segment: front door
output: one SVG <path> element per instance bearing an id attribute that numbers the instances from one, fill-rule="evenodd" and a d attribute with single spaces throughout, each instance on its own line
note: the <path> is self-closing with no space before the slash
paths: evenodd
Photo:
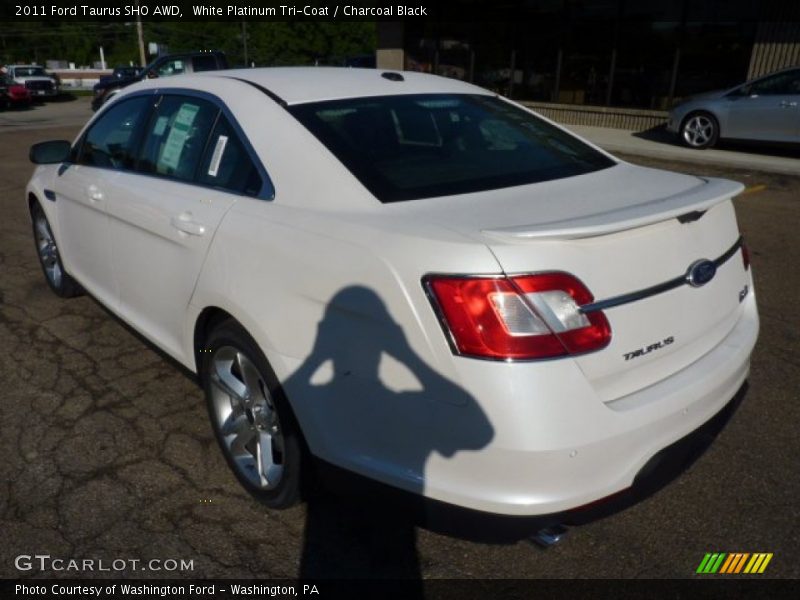
<path id="1" fill-rule="evenodd" d="M 91 294 L 110 307 L 116 307 L 116 293 L 110 257 L 110 237 L 107 204 L 114 195 L 114 180 L 122 171 L 130 166 L 138 135 L 152 102 L 152 97 L 140 97 L 122 101 L 103 113 L 88 129 L 78 147 L 78 152 L 74 163 L 66 163 L 58 170 L 57 197 L 59 245 L 66 268 Z"/>
<path id="2" fill-rule="evenodd" d="M 798 121 L 800 114 L 800 70 L 789 70 L 769 76 L 742 87 L 738 92 L 728 97 L 728 130 L 722 132 L 725 137 L 744 139 L 789 142 L 798 140 Z"/>

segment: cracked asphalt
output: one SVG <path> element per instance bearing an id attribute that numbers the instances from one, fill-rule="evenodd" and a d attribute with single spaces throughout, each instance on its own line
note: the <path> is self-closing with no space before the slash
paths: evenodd
<path id="1" fill-rule="evenodd" d="M 425 578 L 632 577 L 692 577 L 705 551 L 775 553 L 763 578 L 800 576 L 800 435 L 800 314 L 796 309 L 800 283 L 800 178 L 626 157 L 666 168 L 738 179 L 755 190 L 736 199 L 740 225 L 751 249 L 762 323 L 761 337 L 753 358 L 750 393 L 713 446 L 680 478 L 647 500 L 619 514 L 573 529 L 563 543 L 544 552 L 524 541 L 513 544 L 482 544 L 413 527 L 389 507 L 374 507 L 369 517 L 348 499 L 321 492 L 311 503 L 281 512 L 263 508 L 239 487 L 215 445 L 200 388 L 185 374 L 122 326 L 87 296 L 63 301 L 48 290 L 36 260 L 23 191 L 32 168 L 26 157 L 29 144 L 46 139 L 73 138 L 87 100 L 46 107 L 48 116 L 19 126 L 12 116 L 0 123 L 0 465 L 0 577 L 129 577 L 292 578 L 299 576 L 421 576 Z M 17 570 L 15 557 L 36 554 L 66 559 L 192 560 L 192 571 L 138 571 L 128 566 L 118 572 Z M 59 113 L 69 111 L 69 127 L 60 127 Z"/>

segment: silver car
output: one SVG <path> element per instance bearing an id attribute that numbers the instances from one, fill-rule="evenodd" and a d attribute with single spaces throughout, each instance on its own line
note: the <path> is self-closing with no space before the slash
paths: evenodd
<path id="1" fill-rule="evenodd" d="M 793 67 L 742 84 L 731 89 L 711 92 L 695 96 L 673 108 L 670 112 L 667 129 L 678 135 L 684 144 L 699 149 L 711 147 L 721 138 L 778 142 L 800 142 L 800 67 Z"/>

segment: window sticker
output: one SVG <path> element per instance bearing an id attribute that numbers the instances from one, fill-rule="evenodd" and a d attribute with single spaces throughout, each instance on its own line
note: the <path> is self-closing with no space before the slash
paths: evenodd
<path id="1" fill-rule="evenodd" d="M 166 170 L 176 171 L 179 161 L 190 132 L 193 123 L 199 111 L 199 106 L 191 104 L 184 103 L 177 112 L 172 124 L 172 126 L 163 147 L 158 163 L 158 171 L 162 173 Z"/>
<path id="2" fill-rule="evenodd" d="M 160 116 L 157 120 L 154 127 L 153 131 L 153 135 L 159 137 L 163 135 L 166 129 L 169 120 L 169 116 Z"/>
<path id="3" fill-rule="evenodd" d="M 229 138 L 221 134 L 218 138 L 215 148 L 212 155 L 208 171 L 208 175 L 212 177 L 216 177 L 218 173 L 220 163 Z"/>

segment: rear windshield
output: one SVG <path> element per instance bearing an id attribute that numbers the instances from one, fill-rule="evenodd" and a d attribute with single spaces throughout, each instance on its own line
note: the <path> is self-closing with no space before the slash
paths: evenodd
<path id="1" fill-rule="evenodd" d="M 426 94 L 359 98 L 297 105 L 289 107 L 290 112 L 307 128 L 383 203 L 483 191 L 563 178 L 607 168 L 615 164 L 611 159 L 539 118 L 496 97 L 480 95 L 460 95 Z"/>

